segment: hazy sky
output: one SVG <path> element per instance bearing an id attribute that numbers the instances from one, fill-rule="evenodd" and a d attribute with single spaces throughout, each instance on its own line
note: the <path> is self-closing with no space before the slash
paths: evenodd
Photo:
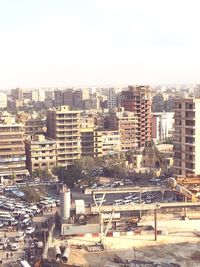
<path id="1" fill-rule="evenodd" d="M 200 0 L 194 0 L 58 0 L 0 0 L 0 88 L 23 87 L 33 87 L 82 85 L 146 83 L 200 83 Z"/>

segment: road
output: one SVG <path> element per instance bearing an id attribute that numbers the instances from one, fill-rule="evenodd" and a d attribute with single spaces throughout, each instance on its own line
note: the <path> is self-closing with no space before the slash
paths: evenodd
<path id="1" fill-rule="evenodd" d="M 95 203 L 94 202 L 91 194 L 83 194 L 81 189 L 78 187 L 76 187 L 71 190 L 72 197 L 72 201 L 76 200 L 77 199 L 82 199 L 85 201 L 86 205 L 90 205 Z M 106 202 L 104 202 L 104 205 L 112 205 L 114 201 L 115 200 L 119 199 L 123 199 L 123 197 L 125 197 L 129 195 L 128 193 L 117 193 L 113 194 L 106 194 L 105 198 L 106 200 Z M 163 201 L 166 202 L 170 201 L 173 199 L 174 193 L 170 191 L 165 191 L 163 197 Z M 149 191 L 149 193 L 151 192 L 156 194 L 157 198 L 152 201 L 155 202 L 161 202 L 162 197 L 162 193 L 161 192 Z M 101 197 L 102 197 L 102 194 L 98 194 L 97 193 L 96 198 Z M 133 188 L 131 192 L 135 192 Z"/>

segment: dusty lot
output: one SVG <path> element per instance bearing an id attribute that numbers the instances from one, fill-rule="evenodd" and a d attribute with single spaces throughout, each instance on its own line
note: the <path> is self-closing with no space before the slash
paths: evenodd
<path id="1" fill-rule="evenodd" d="M 141 235 L 114 237 L 107 237 L 105 240 L 106 251 L 95 253 L 88 253 L 83 249 L 72 249 L 69 261 L 69 264 L 79 266 L 103 267 L 110 266 L 120 266 L 113 264 L 114 255 L 118 255 L 125 260 L 134 260 L 134 248 L 136 259 L 140 260 L 153 261 L 157 263 L 177 263 L 184 267 L 196 267 L 200 266 L 200 237 L 198 237 L 193 234 L 193 230 L 199 228 L 200 220 L 188 221 L 181 221 L 175 220 L 173 221 L 167 221 L 159 222 L 158 229 L 166 229 L 170 232 L 168 235 L 158 235 L 158 241 L 154 241 L 154 235 L 147 235 L 139 236 Z M 99 241 L 99 238 L 82 238 L 79 237 L 68 240 L 70 244 L 92 245 Z"/>

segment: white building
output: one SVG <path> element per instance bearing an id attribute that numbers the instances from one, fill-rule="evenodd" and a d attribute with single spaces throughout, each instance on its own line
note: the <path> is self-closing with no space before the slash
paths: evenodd
<path id="1" fill-rule="evenodd" d="M 152 139 L 157 143 L 167 139 L 173 137 L 174 121 L 174 112 L 160 112 L 158 113 L 152 113 L 151 122 Z"/>
<path id="2" fill-rule="evenodd" d="M 0 110 L 2 108 L 6 108 L 7 106 L 7 95 L 5 93 L 1 92 L 0 93 Z"/>
<path id="3" fill-rule="evenodd" d="M 117 105 L 117 97 L 116 92 L 114 88 L 108 88 L 110 89 L 106 89 L 108 90 L 107 95 L 108 99 L 107 100 L 107 107 L 109 110 L 113 110 Z"/>

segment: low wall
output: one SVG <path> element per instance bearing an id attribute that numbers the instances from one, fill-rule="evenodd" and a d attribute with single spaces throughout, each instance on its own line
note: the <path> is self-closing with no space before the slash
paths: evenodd
<path id="1" fill-rule="evenodd" d="M 100 232 L 100 225 L 98 224 L 93 224 L 81 225 L 77 225 L 63 224 L 61 230 L 61 235 L 67 236 L 71 235 L 86 234 L 90 234 Z"/>

